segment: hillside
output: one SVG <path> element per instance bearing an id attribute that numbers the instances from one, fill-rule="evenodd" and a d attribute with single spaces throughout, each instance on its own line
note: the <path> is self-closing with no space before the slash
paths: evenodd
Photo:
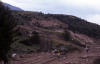
<path id="1" fill-rule="evenodd" d="M 17 61 L 15 60 L 11 62 L 14 64 L 18 64 L 16 63 L 23 64 L 32 64 L 30 63 L 37 64 L 70 64 L 68 63 L 77 64 L 84 64 L 88 63 L 90 64 L 94 64 L 99 61 L 98 60 L 100 55 L 100 33 L 99 35 L 100 30 L 100 26 L 96 24 L 91 23 L 77 17 L 69 15 L 53 14 L 45 14 L 38 12 L 20 11 L 12 11 L 12 14 L 15 18 L 17 23 L 17 27 L 15 28 L 18 28 L 19 34 L 21 36 L 16 37 L 16 42 L 11 45 L 13 51 L 16 52 L 20 53 L 21 52 L 23 54 L 18 54 L 17 57 Z M 56 58 L 58 57 L 51 52 L 55 50 L 55 49 L 59 50 L 61 54 L 61 56 L 60 58 Z M 89 49 L 88 53 L 85 49 L 85 48 L 87 45 Z M 37 53 L 34 53 L 32 52 L 36 52 Z"/>
<path id="2" fill-rule="evenodd" d="M 7 57 L 9 57 L 9 61 L 11 61 L 7 63 L 14 64 L 100 64 L 100 33 L 99 35 L 100 30 L 100 26 L 92 23 L 90 23 L 85 20 L 71 15 L 55 14 L 46 14 L 39 12 L 21 11 L 10 10 L 2 5 L 1 1 L 0 3 L 1 7 L 0 8 L 1 9 L 0 16 L 1 23 L 0 28 L 0 34 L 1 40 L 0 45 L 0 64 L 4 63 L 2 61 L 8 60 Z M 13 22 L 14 21 L 16 22 Z"/>
<path id="3" fill-rule="evenodd" d="M 100 26 L 86 21 L 77 17 L 69 15 L 53 14 L 44 14 L 40 12 L 21 11 L 11 11 L 13 12 L 13 16 L 16 18 L 16 22 L 17 22 L 20 36 L 17 38 L 17 42 L 14 44 L 13 48 L 17 50 L 25 51 L 29 50 L 28 51 L 32 50 L 30 51 L 39 50 L 47 51 L 53 49 L 58 48 L 62 46 L 66 48 L 66 46 L 69 47 L 69 46 L 73 48 L 70 49 L 77 49 L 81 48 L 80 49 L 84 48 L 86 43 L 88 44 L 92 44 L 99 43 L 100 36 L 99 32 L 100 34 Z"/>
<path id="4" fill-rule="evenodd" d="M 22 11 L 22 9 L 15 6 L 11 5 L 7 3 L 3 3 L 3 5 L 8 7 L 12 10 L 15 10 Z"/>
<path id="5" fill-rule="evenodd" d="M 56 18 L 64 23 L 68 24 L 69 26 L 69 28 L 67 29 L 71 30 L 76 33 L 81 33 L 86 35 L 90 37 L 97 38 L 99 39 L 100 37 L 100 33 L 99 35 L 100 30 L 100 26 L 96 24 L 88 22 L 86 20 L 73 16 L 69 15 L 71 16 L 67 15 L 49 15 L 47 16 L 52 16 Z"/>
<path id="6" fill-rule="evenodd" d="M 68 25 L 69 26 L 68 29 L 71 30 L 76 33 L 81 33 L 94 38 L 98 38 L 99 40 L 100 36 L 100 33 L 99 35 L 100 30 L 100 26 L 96 24 L 88 22 L 86 20 L 73 16 L 69 15 L 65 15 L 61 14 L 63 15 L 59 14 L 46 14 L 35 12 L 27 12 L 29 11 L 25 12 L 26 11 L 22 12 L 18 12 L 18 14 L 16 16 L 20 17 L 18 19 L 20 18 L 22 22 L 25 21 L 30 21 L 35 18 L 36 19 L 45 20 L 49 20 L 49 19 L 53 20 L 54 19 L 58 20 L 63 23 Z"/>

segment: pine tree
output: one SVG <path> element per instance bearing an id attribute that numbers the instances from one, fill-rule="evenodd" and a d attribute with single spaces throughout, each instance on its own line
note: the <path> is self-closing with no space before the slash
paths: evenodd
<path id="1" fill-rule="evenodd" d="M 3 60 L 4 62 L 4 64 L 6 64 L 6 62 L 8 62 L 7 56 L 9 49 L 10 51 L 10 46 L 13 42 L 14 32 L 15 34 L 14 27 L 16 26 L 16 22 L 15 24 L 14 19 L 12 15 L 11 16 L 11 12 L 8 7 L 5 7 L 2 3 L 1 1 L 0 4 L 0 60 Z"/>

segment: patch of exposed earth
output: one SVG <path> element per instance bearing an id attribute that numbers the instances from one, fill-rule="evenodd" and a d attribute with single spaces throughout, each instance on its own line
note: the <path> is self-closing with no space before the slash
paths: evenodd
<path id="1" fill-rule="evenodd" d="M 91 45 L 89 48 L 89 52 L 86 52 L 85 50 L 81 52 L 78 52 L 76 51 L 72 53 L 66 53 L 66 55 L 61 55 L 60 58 L 56 57 L 56 56 L 49 52 L 34 53 L 28 54 L 17 54 L 16 59 L 11 60 L 11 64 L 93 64 L 93 62 L 95 59 L 100 57 L 100 45 Z"/>

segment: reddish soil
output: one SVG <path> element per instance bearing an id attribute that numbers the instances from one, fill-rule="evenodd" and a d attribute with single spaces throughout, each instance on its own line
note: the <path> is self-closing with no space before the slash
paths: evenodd
<path id="1" fill-rule="evenodd" d="M 11 64 L 93 64 L 93 60 L 99 57 L 100 57 L 100 45 L 91 45 L 89 48 L 89 52 L 88 53 L 85 51 L 79 52 L 67 53 L 66 55 L 62 56 L 59 58 L 58 58 L 52 54 L 48 52 L 35 53 L 27 54 L 17 54 L 16 59 L 11 60 Z"/>

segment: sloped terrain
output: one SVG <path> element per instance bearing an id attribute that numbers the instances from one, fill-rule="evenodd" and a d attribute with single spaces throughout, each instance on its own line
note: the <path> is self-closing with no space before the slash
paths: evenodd
<path id="1" fill-rule="evenodd" d="M 20 54 L 16 56 L 18 57 L 11 61 L 12 64 L 18 64 L 16 63 L 23 64 L 88 64 L 86 63 L 91 64 L 93 64 L 93 61 L 98 58 L 100 57 L 100 45 L 91 45 L 89 49 L 90 49 L 89 52 L 87 52 L 84 50 L 83 52 L 79 52 L 75 51 L 74 53 L 66 53 L 66 55 L 61 55 L 59 59 L 56 55 L 51 54 L 53 53 L 45 52 L 47 53 L 43 52 L 39 53 L 25 54 Z M 95 49 L 92 49 L 93 48 Z"/>
<path id="2" fill-rule="evenodd" d="M 38 45 L 35 43 L 37 43 L 36 39 L 38 39 L 38 44 L 43 50 L 48 49 L 48 50 L 51 49 L 55 48 L 58 45 L 62 44 L 66 46 L 67 45 L 71 45 L 72 47 L 74 46 L 75 48 L 79 47 L 84 48 L 86 43 L 88 44 L 92 44 L 99 43 L 96 41 L 99 41 L 99 32 L 100 26 L 92 23 L 90 23 L 82 19 L 78 18 L 74 16 L 69 15 L 65 15 L 49 14 L 45 14 L 37 12 L 21 11 L 12 11 L 13 13 L 13 15 L 16 19 L 16 21 L 18 25 L 18 28 L 17 26 L 20 35 L 17 42 L 22 45 L 23 44 L 25 44 L 25 46 L 30 45 Z M 34 34 L 38 33 L 37 34 L 37 35 Z"/>
<path id="3" fill-rule="evenodd" d="M 99 45 L 100 39 L 100 26 L 92 23 L 90 23 L 82 19 L 78 18 L 74 16 L 69 15 L 65 15 L 49 14 L 45 14 L 37 12 L 21 11 L 11 11 L 13 12 L 13 16 L 16 18 L 17 26 L 19 33 L 20 37 L 19 35 L 16 39 L 15 37 L 16 41 L 16 42 L 11 45 L 13 51 L 18 53 L 20 55 L 17 56 L 19 56 L 18 60 L 12 61 L 13 64 L 18 64 L 16 63 L 23 64 L 86 64 L 87 61 L 90 64 L 92 64 L 94 59 L 98 58 L 100 51 L 99 52 L 100 43 Z M 63 57 L 61 54 L 61 58 L 58 58 L 51 53 L 54 49 L 56 49 L 60 51 L 62 51 L 63 48 L 64 50 L 63 52 L 67 51 Z M 89 47 L 89 51 L 88 54 L 85 50 L 85 47 L 87 46 Z M 19 53 L 23 53 L 22 57 Z M 27 53 L 29 54 L 24 54 Z M 42 52 L 44 53 L 41 53 Z M 86 57 L 87 56 L 89 57 Z"/>
<path id="4" fill-rule="evenodd" d="M 3 3 L 3 5 L 8 7 L 12 10 L 15 10 L 22 11 L 22 9 L 15 6 L 11 5 L 7 3 Z"/>
<path id="5" fill-rule="evenodd" d="M 11 63 L 9 64 L 18 64 L 16 63 L 23 64 L 88 64 L 93 64 L 94 60 L 100 57 L 100 33 L 100 26 L 92 23 L 90 23 L 82 19 L 78 18 L 74 16 L 69 15 L 55 14 L 44 14 L 40 12 L 21 11 L 16 11 L 12 10 L 12 14 L 17 23 L 17 27 L 13 28 L 19 33 L 15 33 L 15 34 L 11 36 L 18 34 L 18 36 L 13 38 L 14 42 L 11 46 L 11 51 L 10 49 L 9 54 L 17 53 L 16 57 L 10 58 Z M 3 31 L 6 33 L 7 30 Z M 8 13 L 5 17 L 9 15 Z M 6 27 L 2 28 L 1 29 L 1 30 L 5 28 Z M 5 19 L 2 21 L 6 20 L 8 19 Z M 4 38 L 3 42 L 5 40 Z M 7 12 L 9 13 L 9 11 Z M 2 7 L 1 8 L 2 10 Z M 2 23 L 1 24 L 2 26 Z"/>

